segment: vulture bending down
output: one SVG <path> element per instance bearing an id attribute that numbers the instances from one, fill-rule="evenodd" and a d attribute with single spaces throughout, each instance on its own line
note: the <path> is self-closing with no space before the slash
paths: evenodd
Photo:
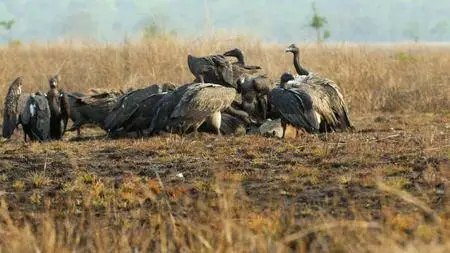
<path id="1" fill-rule="evenodd" d="M 209 120 L 214 128 L 216 133 L 220 135 L 221 119 L 221 112 L 231 105 L 235 97 L 236 93 L 235 89 L 225 87 L 220 85 L 207 83 L 196 83 L 192 84 L 187 84 L 180 87 L 174 91 L 167 94 L 155 104 L 155 113 L 150 128 L 151 134 L 163 131 L 185 133 L 191 132 L 196 133 L 201 124 L 207 120 Z"/>
<path id="2" fill-rule="evenodd" d="M 240 49 L 236 48 L 231 50 L 224 53 L 224 56 L 232 57 L 236 57 L 237 61 L 232 63 L 233 75 L 233 83 L 237 85 L 236 86 L 239 93 L 240 91 L 240 87 L 236 84 L 238 84 L 238 80 L 244 75 L 254 74 L 260 71 L 261 67 L 257 66 L 253 66 L 247 65 L 245 63 L 245 59 L 243 53 Z"/>
<path id="3" fill-rule="evenodd" d="M 224 55 L 214 55 L 202 57 L 196 57 L 188 54 L 188 66 L 191 72 L 195 77 L 194 83 L 211 83 L 220 84 L 228 87 L 232 87 L 236 88 L 236 85 L 233 81 L 233 69 L 231 64 Z"/>
<path id="4" fill-rule="evenodd" d="M 32 141 L 46 141 L 50 139 L 51 111 L 47 99 L 45 95 L 39 92 L 34 95 L 29 96 L 26 105 L 20 115 L 20 122 L 22 125 L 25 135 L 25 140 L 27 135 Z"/>
<path id="5" fill-rule="evenodd" d="M 243 110 L 247 112 L 250 116 L 260 122 L 264 121 L 267 117 L 270 110 L 271 110 L 268 98 L 270 91 L 274 86 L 273 82 L 268 78 L 264 75 L 244 75 L 239 81 L 239 85 L 241 88 L 241 94 L 242 106 Z"/>
<path id="6" fill-rule="evenodd" d="M 16 128 L 18 124 L 18 119 L 20 111 L 19 110 L 19 101 L 21 94 L 21 88 L 23 80 L 23 77 L 17 77 L 11 84 L 8 90 L 7 96 L 6 96 L 4 104 L 3 123 L 2 136 L 5 138 L 10 138 Z"/>
<path id="7" fill-rule="evenodd" d="M 135 119 L 130 119 L 139 115 L 147 118 L 149 114 L 144 112 L 143 110 L 151 111 L 152 102 L 155 102 L 156 97 L 149 99 L 152 95 L 168 91 L 172 91 L 175 90 L 175 85 L 168 83 L 160 85 L 155 84 L 143 89 L 134 90 L 120 97 L 120 98 L 110 112 L 105 120 L 105 129 L 110 133 L 114 135 L 117 130 L 122 129 L 134 129 L 134 127 L 129 126 L 130 120 L 132 121 Z M 143 124 L 139 122 L 139 127 L 135 130 L 143 130 Z M 147 129 L 150 124 L 150 122 L 148 122 Z M 142 131 L 138 132 L 142 135 Z M 136 114 L 137 110 L 139 112 Z"/>
<path id="8" fill-rule="evenodd" d="M 73 124 L 71 128 L 66 131 L 72 131 L 77 130 L 77 135 L 80 136 L 80 130 L 81 126 L 85 124 L 90 123 L 96 124 L 102 127 L 102 129 L 107 129 L 104 127 L 105 123 L 105 119 L 111 109 L 112 109 L 119 98 L 116 93 L 106 92 L 88 96 L 80 97 L 70 93 L 64 93 L 64 95 L 67 95 L 70 106 L 70 117 L 73 122 Z"/>
<path id="9" fill-rule="evenodd" d="M 114 132 L 110 132 L 113 136 L 127 133 L 132 132 L 136 132 L 138 136 L 144 136 L 144 130 L 148 129 L 151 123 L 154 116 L 154 108 L 157 102 L 167 94 L 167 92 L 163 92 L 161 93 L 153 94 L 141 101 L 137 107 L 133 111 L 133 113 L 129 115 L 128 119 L 124 122 L 122 127 Z"/>

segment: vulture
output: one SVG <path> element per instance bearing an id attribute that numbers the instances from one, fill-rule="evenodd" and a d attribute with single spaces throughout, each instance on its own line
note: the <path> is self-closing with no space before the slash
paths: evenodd
<path id="1" fill-rule="evenodd" d="M 242 106 L 243 110 L 249 114 L 253 118 L 260 122 L 264 121 L 268 116 L 268 112 L 271 110 L 268 98 L 270 91 L 274 86 L 273 82 L 265 75 L 244 75 L 238 82 L 241 89 L 241 94 Z"/>
<path id="2" fill-rule="evenodd" d="M 349 117 L 347 105 L 339 88 L 335 82 L 329 79 L 317 75 L 308 71 L 301 66 L 299 57 L 300 53 L 298 48 L 295 44 L 291 44 L 288 48 L 285 49 L 285 52 L 291 52 L 293 55 L 294 66 L 298 75 L 293 79 L 297 79 L 294 83 L 308 84 L 310 90 L 314 90 L 313 94 L 316 101 L 323 100 L 325 104 L 329 104 L 329 113 L 325 115 L 322 115 L 322 122 L 325 118 L 323 129 L 320 131 L 330 131 L 350 129 L 353 130 L 354 128 Z M 290 76 L 288 79 L 292 79 Z"/>
<path id="3" fill-rule="evenodd" d="M 51 114 L 50 125 L 50 135 L 51 139 L 56 140 L 61 139 L 66 129 L 70 113 L 70 105 L 66 94 L 57 90 L 58 82 L 60 81 L 60 77 L 57 75 L 50 77 L 49 84 L 50 89 L 47 93 L 47 98 L 50 109 Z"/>
<path id="4" fill-rule="evenodd" d="M 21 95 L 21 88 L 23 80 L 23 77 L 19 76 L 11 84 L 8 90 L 7 96 L 6 96 L 4 104 L 3 123 L 2 136 L 5 138 L 10 138 L 14 132 L 18 124 L 20 110 L 19 112 L 19 99 Z"/>
<path id="5" fill-rule="evenodd" d="M 175 84 L 167 83 L 161 85 L 155 84 L 146 88 L 134 90 L 127 93 L 120 97 L 120 98 L 109 113 L 105 120 L 105 124 L 104 126 L 107 131 L 112 134 L 118 130 L 124 128 L 135 131 L 135 126 L 128 126 L 137 116 L 145 118 L 151 115 L 143 111 L 147 110 L 150 114 L 152 104 L 156 99 L 162 96 L 157 96 L 150 98 L 152 95 L 175 90 Z M 138 134 L 142 134 L 142 130 L 148 127 L 150 125 L 151 117 L 147 127 L 144 126 L 141 122 L 133 125 L 140 126 L 136 129 Z"/>
<path id="6" fill-rule="evenodd" d="M 127 120 L 123 124 L 122 128 L 118 129 L 114 132 L 108 132 L 112 136 L 119 136 L 126 133 L 132 132 L 136 132 L 139 138 L 140 137 L 144 136 L 144 130 L 149 128 L 153 118 L 154 114 L 154 107 L 159 100 L 165 96 L 168 92 L 163 92 L 159 93 L 153 94 L 141 101 L 137 107 Z"/>
<path id="7" fill-rule="evenodd" d="M 225 56 L 230 57 L 234 57 L 238 60 L 237 61 L 232 63 L 233 77 L 233 83 L 236 84 L 237 91 L 240 92 L 240 88 L 237 84 L 239 79 L 244 75 L 249 74 L 254 74 L 260 71 L 261 67 L 257 66 L 250 66 L 245 64 L 245 59 L 243 53 L 240 49 L 236 48 L 233 49 L 228 51 L 223 54 Z"/>
<path id="8" fill-rule="evenodd" d="M 105 120 L 109 112 L 115 105 L 119 98 L 116 92 L 105 92 L 81 97 L 71 93 L 65 93 L 64 91 L 63 95 L 67 96 L 69 101 L 70 109 L 70 117 L 73 122 L 73 124 L 71 128 L 66 131 L 72 131 L 77 130 L 77 135 L 80 136 L 80 130 L 81 126 L 85 124 L 90 123 L 96 124 L 102 127 L 102 129 L 107 129 L 103 126 L 105 125 Z"/>
<path id="9" fill-rule="evenodd" d="M 47 99 L 45 95 L 39 92 L 36 93 L 36 94 L 29 96 L 27 100 L 26 105 L 23 109 L 20 114 L 19 120 L 25 134 L 25 141 L 28 135 L 31 141 L 46 141 L 51 138 L 50 134 L 51 122 L 51 110 Z"/>
<path id="10" fill-rule="evenodd" d="M 283 129 L 283 138 L 285 135 L 286 125 L 289 124 L 297 128 L 301 128 L 310 133 L 326 132 L 346 129 L 352 127 L 347 115 L 346 105 L 341 96 L 337 101 L 334 97 L 329 95 L 327 89 L 323 87 L 324 83 L 330 82 L 314 75 L 302 76 L 295 77 L 288 73 L 282 75 L 279 87 L 273 89 L 270 93 L 270 102 L 279 112 L 281 116 L 281 122 Z"/>
<path id="11" fill-rule="evenodd" d="M 222 86 L 217 84 L 205 83 L 185 84 L 174 91 L 167 94 L 156 103 L 154 107 L 155 112 L 149 129 L 151 135 L 161 131 L 176 132 L 184 134 L 190 132 L 197 134 L 198 129 L 204 122 L 208 120 L 214 128 L 214 132 L 220 135 L 221 121 L 221 112 L 231 105 L 236 95 L 235 89 Z"/>
<path id="12" fill-rule="evenodd" d="M 240 67 L 246 70 L 252 71 L 257 72 L 255 71 L 261 69 L 261 67 L 257 66 L 246 65 L 245 63 L 245 59 L 243 53 L 240 49 L 236 48 L 233 49 L 228 51 L 223 54 L 225 56 L 231 57 L 235 57 L 237 60 L 237 62 L 232 63 L 232 65 Z"/>
<path id="13" fill-rule="evenodd" d="M 188 54 L 188 66 L 191 72 L 195 77 L 194 83 L 213 83 L 223 85 L 223 86 L 236 88 L 233 78 L 233 69 L 232 65 L 225 56 L 221 55 L 215 55 L 200 57 L 196 57 Z"/>
<path id="14" fill-rule="evenodd" d="M 309 75 L 309 71 L 308 71 L 301 66 L 300 61 L 300 51 L 298 47 L 294 44 L 290 44 L 285 50 L 285 52 L 291 52 L 293 55 L 293 63 L 297 73 L 299 74 L 297 75 Z"/>

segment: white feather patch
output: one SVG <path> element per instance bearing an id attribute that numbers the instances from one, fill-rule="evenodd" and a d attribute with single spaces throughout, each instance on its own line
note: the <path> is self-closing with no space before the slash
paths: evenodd
<path id="1" fill-rule="evenodd" d="M 36 111 L 36 105 L 32 104 L 30 104 L 29 108 L 31 116 L 33 117 L 35 115 Z"/>

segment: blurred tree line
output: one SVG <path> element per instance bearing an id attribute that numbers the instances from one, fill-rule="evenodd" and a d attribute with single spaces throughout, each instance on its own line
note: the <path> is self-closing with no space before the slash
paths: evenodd
<path id="1" fill-rule="evenodd" d="M 208 28 L 214 31 L 231 30 L 237 33 L 246 33 L 272 41 L 288 42 L 293 41 L 314 41 L 317 37 L 317 30 L 311 29 L 314 12 L 311 8 L 312 0 L 252 0 L 248 1 L 236 0 L 59 0 L 0 0 L 0 21 L 15 21 L 8 31 L 4 25 L 0 29 L 0 39 L 3 43 L 14 38 L 25 42 L 58 40 L 65 38 L 93 39 L 102 41 L 111 40 L 121 41 L 125 36 L 130 37 L 153 36 L 163 33 L 175 33 L 182 36 L 192 36 L 199 35 Z M 327 26 L 322 35 L 332 41 L 392 41 L 407 40 L 450 41 L 450 36 L 450 0 L 434 0 L 432 4 L 424 0 L 380 0 L 376 1 L 358 0 L 316 0 L 315 5 L 327 22 Z"/>

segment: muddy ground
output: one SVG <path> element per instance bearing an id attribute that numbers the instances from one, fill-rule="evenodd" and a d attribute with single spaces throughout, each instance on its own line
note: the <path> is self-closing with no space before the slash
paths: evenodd
<path id="1" fill-rule="evenodd" d="M 16 133 L 13 138 L 0 144 L 0 194 L 5 199 L 11 213 L 23 216 L 50 210 L 55 213 L 76 214 L 88 208 L 101 215 L 111 208 L 128 214 L 135 210 L 150 210 L 154 207 L 148 199 L 157 198 L 163 193 L 170 197 L 174 215 L 190 215 L 193 206 L 186 199 L 202 199 L 207 204 L 220 193 L 220 186 L 231 185 L 236 189 L 235 197 L 251 211 L 262 213 L 289 208 L 297 218 L 314 220 L 324 216 L 349 219 L 360 218 L 371 220 L 381 219 L 386 209 L 408 213 L 418 212 L 418 208 L 379 188 L 378 182 L 409 193 L 443 216 L 448 216 L 450 177 L 450 114 L 412 114 L 408 115 L 375 115 L 354 117 L 356 131 L 352 133 L 334 133 L 320 136 L 304 135 L 297 139 L 284 140 L 259 136 L 225 137 L 203 134 L 197 137 L 182 137 L 169 134 L 154 138 L 109 140 L 103 137 L 103 133 L 97 129 L 83 129 L 84 138 L 75 141 L 71 133 L 62 141 L 47 143 L 23 143 L 22 133 Z"/>

